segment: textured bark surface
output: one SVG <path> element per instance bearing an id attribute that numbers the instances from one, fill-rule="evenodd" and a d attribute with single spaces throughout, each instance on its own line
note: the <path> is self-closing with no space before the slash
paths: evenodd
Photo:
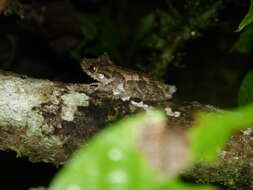
<path id="1" fill-rule="evenodd" d="M 25 76 L 20 76 L 9 73 L 0 74 L 0 148 L 3 150 L 13 150 L 17 152 L 18 156 L 28 156 L 31 161 L 38 162 L 50 162 L 56 164 L 61 164 L 69 157 L 74 150 L 82 144 L 96 132 L 100 129 L 104 127 L 105 123 L 109 122 L 121 115 L 134 111 L 127 103 L 97 97 L 95 93 L 92 96 L 92 91 L 89 85 L 77 84 L 65 84 L 58 82 L 53 82 L 46 80 L 32 79 Z"/>
<path id="2" fill-rule="evenodd" d="M 169 133 L 164 135 L 162 141 L 168 143 L 167 136 L 171 138 L 171 134 L 175 133 L 179 138 L 184 137 L 188 128 L 191 127 L 194 121 L 194 113 L 199 110 L 212 111 L 217 111 L 214 107 L 200 104 L 195 102 L 178 105 L 171 102 L 150 102 L 145 105 L 131 101 L 123 101 L 119 99 L 115 99 L 102 92 L 95 92 L 92 86 L 81 84 L 68 84 L 46 80 L 34 79 L 19 75 L 15 75 L 11 73 L 1 73 L 0 78 L 0 150 L 12 150 L 16 152 L 18 156 L 27 156 L 32 162 L 48 162 L 57 165 L 64 163 L 75 150 L 87 140 L 108 124 L 124 116 L 141 111 L 150 107 L 159 107 L 166 111 L 168 116 L 167 129 Z M 185 172 L 185 177 L 207 183 L 211 182 L 223 184 L 232 188 L 253 189 L 252 169 L 253 165 L 252 159 L 253 133 L 251 129 L 238 132 L 232 137 L 225 150 L 221 151 L 219 161 L 212 165 L 201 164 Z"/>

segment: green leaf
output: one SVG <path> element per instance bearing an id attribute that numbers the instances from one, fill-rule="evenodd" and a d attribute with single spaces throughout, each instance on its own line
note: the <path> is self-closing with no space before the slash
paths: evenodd
<path id="1" fill-rule="evenodd" d="M 139 189 L 158 188 L 161 184 L 157 184 L 153 175 L 146 167 L 135 145 L 135 128 L 142 125 L 147 122 L 152 122 L 163 119 L 161 113 L 156 112 L 151 114 L 153 116 L 148 119 L 147 117 L 139 116 L 121 122 L 101 133 L 89 143 L 81 151 L 76 154 L 72 161 L 67 164 L 65 168 L 61 171 L 50 186 L 50 190 L 84 189 L 92 189 L 97 190 L 101 189 L 105 190 L 122 189 Z"/>
<path id="2" fill-rule="evenodd" d="M 150 33 L 155 23 L 155 15 L 156 14 L 152 13 L 148 15 L 147 15 L 141 22 L 138 28 L 135 38 L 135 42 L 142 40 L 148 33 Z"/>
<path id="3" fill-rule="evenodd" d="M 241 31 L 243 28 L 251 23 L 252 23 L 253 19 L 253 0 L 251 0 L 251 2 L 250 7 L 248 12 L 241 22 L 237 30 L 237 31 Z"/>
<path id="4" fill-rule="evenodd" d="M 246 27 L 240 35 L 240 36 L 239 40 L 237 40 L 233 47 L 232 46 L 231 51 L 235 51 L 237 52 L 244 53 L 248 54 L 252 52 L 253 46 L 253 24 L 251 24 L 247 27 Z"/>
<path id="5" fill-rule="evenodd" d="M 101 22 L 100 35 L 98 41 L 101 48 L 100 54 L 104 54 L 106 49 L 106 52 L 113 57 L 116 58 L 117 61 L 120 61 L 120 57 L 119 46 L 120 42 L 119 31 L 108 15 L 104 13 L 102 16 Z"/>
<path id="6" fill-rule="evenodd" d="M 241 108 L 235 111 L 227 111 L 215 113 L 202 113 L 198 115 L 197 119 L 196 126 L 192 128 L 190 132 L 190 136 L 192 144 L 192 154 L 194 162 L 205 161 L 210 162 L 214 161 L 217 157 L 218 150 L 222 149 L 225 145 L 232 133 L 238 130 L 243 128 L 247 128 L 253 124 L 253 104 Z"/>
<path id="7" fill-rule="evenodd" d="M 172 179 L 170 180 L 162 178 L 159 174 L 149 167 L 147 162 L 144 157 L 140 152 L 136 144 L 137 140 L 138 128 L 147 126 L 148 125 L 158 125 L 165 122 L 165 117 L 161 112 L 155 111 L 150 111 L 144 114 L 140 114 L 121 121 L 103 131 L 92 140 L 78 152 L 73 157 L 58 174 L 51 184 L 48 190 L 85 190 L 89 189 L 96 190 L 159 190 L 167 189 L 180 190 L 211 190 L 212 188 L 208 186 L 202 186 L 188 185 L 183 183 L 178 179 Z"/>
<path id="8" fill-rule="evenodd" d="M 85 37 L 86 41 L 90 41 L 94 39 L 97 35 L 98 26 L 97 22 L 99 21 L 99 16 L 92 14 L 81 12 L 76 11 L 76 16 L 80 24 L 80 26 L 81 30 Z"/>
<path id="9" fill-rule="evenodd" d="M 120 54 L 119 51 L 119 42 L 120 44 L 119 32 L 117 28 L 110 17 L 110 15 L 106 12 L 101 12 L 96 14 L 92 13 L 88 13 L 80 12 L 76 11 L 76 15 L 80 25 L 80 27 L 84 37 L 82 41 L 76 49 L 72 50 L 71 54 L 75 59 L 79 59 L 85 55 L 99 55 L 107 53 L 119 61 Z"/>
<path id="10" fill-rule="evenodd" d="M 238 105 L 241 106 L 251 103 L 253 103 L 253 71 L 250 71 L 244 78 L 241 85 L 239 90 L 238 101 Z"/>

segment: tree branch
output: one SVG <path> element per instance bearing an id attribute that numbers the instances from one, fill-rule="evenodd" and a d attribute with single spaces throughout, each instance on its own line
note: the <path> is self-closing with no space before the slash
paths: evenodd
<path id="1" fill-rule="evenodd" d="M 0 76 L 0 141 L 0 149 L 5 150 L 14 150 L 20 156 L 28 156 L 31 161 L 38 162 L 50 162 L 54 164 L 62 164 L 71 154 L 75 150 L 96 132 L 107 123 L 121 115 L 135 111 L 135 107 L 130 107 L 127 103 L 98 97 L 99 94 L 92 94 L 93 90 L 91 86 L 82 84 L 66 84 L 58 82 L 54 82 L 46 80 L 34 79 L 9 73 L 2 73 Z"/>
<path id="2" fill-rule="evenodd" d="M 70 156 L 73 152 L 107 124 L 126 115 L 141 111 L 149 107 L 159 107 L 166 110 L 168 117 L 167 130 L 171 132 L 175 129 L 181 131 L 183 135 L 192 125 L 194 121 L 193 115 L 197 110 L 212 111 L 217 111 L 214 107 L 193 102 L 180 105 L 168 101 L 160 102 L 137 103 L 133 101 L 123 101 L 120 99 L 114 99 L 102 92 L 95 91 L 91 85 L 83 84 L 69 84 L 58 82 L 54 82 L 47 80 L 28 78 L 28 77 L 4 72 L 0 76 L 0 150 L 14 150 L 18 156 L 27 156 L 32 162 L 48 162 L 57 165 L 64 163 Z M 253 134 L 251 129 L 247 129 L 239 132 L 232 137 L 225 150 L 221 151 L 220 157 L 218 162 L 212 165 L 201 164 L 185 172 L 184 176 L 190 178 L 204 182 L 220 183 L 231 186 L 253 188 L 252 155 L 253 149 L 252 136 Z"/>

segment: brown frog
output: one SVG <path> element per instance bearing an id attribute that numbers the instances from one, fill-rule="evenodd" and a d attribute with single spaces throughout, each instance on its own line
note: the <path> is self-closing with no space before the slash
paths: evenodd
<path id="1" fill-rule="evenodd" d="M 176 91 L 176 87 L 172 85 L 168 85 L 155 80 L 144 74 L 131 70 L 123 68 L 119 66 L 114 65 L 108 56 L 104 55 L 98 58 L 86 59 L 86 58 L 81 61 L 81 66 L 84 72 L 94 79 L 98 81 L 98 83 L 93 83 L 99 91 L 103 91 L 110 92 L 114 98 L 119 98 L 123 100 L 138 99 L 142 101 L 156 101 L 167 100 L 172 98 L 172 94 Z"/>

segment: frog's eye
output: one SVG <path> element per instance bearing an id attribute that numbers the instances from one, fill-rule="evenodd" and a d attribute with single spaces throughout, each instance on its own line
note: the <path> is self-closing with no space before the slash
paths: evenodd
<path id="1" fill-rule="evenodd" d="M 92 73 L 96 72 L 97 68 L 94 66 L 89 66 L 89 71 Z"/>

